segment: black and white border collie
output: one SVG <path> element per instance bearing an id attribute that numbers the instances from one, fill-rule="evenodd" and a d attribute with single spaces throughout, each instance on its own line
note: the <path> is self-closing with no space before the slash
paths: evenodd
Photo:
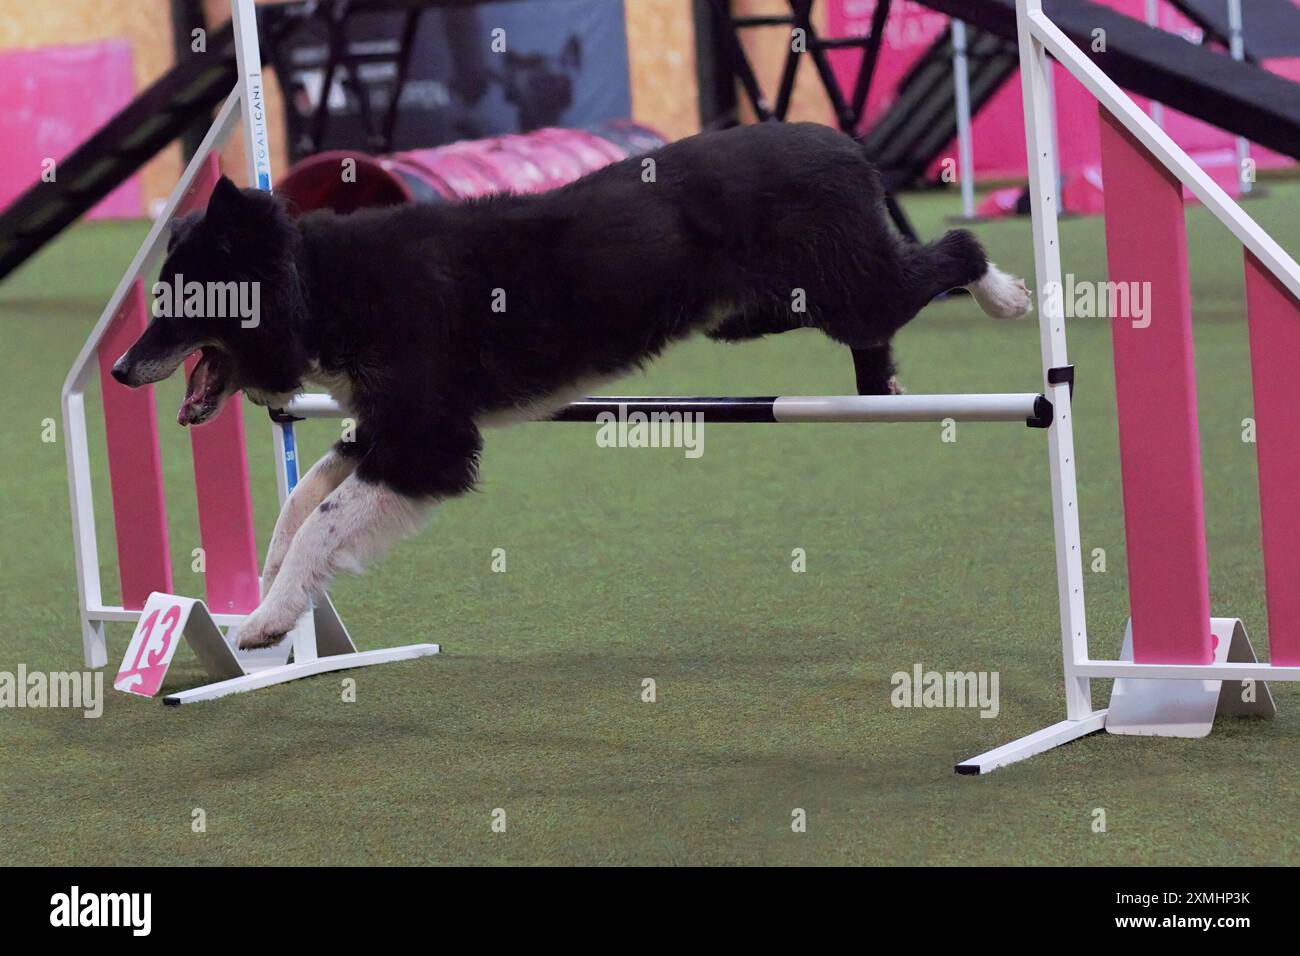
<path id="1" fill-rule="evenodd" d="M 878 380 L 858 383 L 867 394 L 896 392 L 889 350 L 892 336 L 940 293 L 964 286 L 989 315 L 1011 319 L 1031 310 L 1026 285 L 993 267 L 972 234 L 958 229 L 927 245 L 910 244 L 893 231 L 884 214 L 881 181 L 855 141 L 822 125 L 773 123 L 701 134 L 601 169 L 566 187 L 538 196 L 497 195 L 457 205 L 408 205 L 353 213 L 311 212 L 295 221 L 274 197 L 220 180 L 203 215 L 177 221 L 160 282 L 259 283 L 260 315 L 257 325 L 217 316 L 158 316 L 113 368 L 114 377 L 132 388 L 160 381 L 200 349 L 178 417 L 182 425 L 206 422 L 239 389 L 259 404 L 279 408 L 308 382 L 326 388 L 357 422 L 355 441 L 341 442 L 304 475 L 281 512 L 265 559 L 261 604 L 237 632 L 241 648 L 278 643 L 338 570 L 357 570 L 418 524 L 433 504 L 474 486 L 483 426 L 546 416 L 586 391 L 643 365 L 671 344 L 695 333 L 730 342 L 809 326 L 870 355 Z"/>

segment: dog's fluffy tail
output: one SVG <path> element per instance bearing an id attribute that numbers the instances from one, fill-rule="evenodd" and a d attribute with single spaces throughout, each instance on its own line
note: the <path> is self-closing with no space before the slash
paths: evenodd
<path id="1" fill-rule="evenodd" d="M 923 291 L 926 302 L 952 289 L 963 288 L 968 290 L 987 314 L 996 318 L 1018 318 L 1032 311 L 1031 295 L 1024 282 L 1000 270 L 990 261 L 976 238 L 967 230 L 951 230 L 938 240 L 917 250 L 921 266 Z"/>

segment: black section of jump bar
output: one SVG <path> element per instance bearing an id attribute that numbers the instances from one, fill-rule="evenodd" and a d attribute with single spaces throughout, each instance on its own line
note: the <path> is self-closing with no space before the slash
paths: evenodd
<path id="1" fill-rule="evenodd" d="M 578 399 L 549 420 L 559 422 L 595 422 L 602 413 L 610 413 L 617 418 L 638 412 L 645 414 L 702 413 L 709 423 L 777 423 L 774 413 L 775 397 L 686 397 L 667 400 L 644 396 Z"/>
<path id="2" fill-rule="evenodd" d="M 1034 416 L 1026 420 L 1027 427 L 1045 429 L 1050 427 L 1054 420 L 1054 405 L 1046 396 L 1040 395 L 1035 399 L 1034 408 Z"/>
<path id="3" fill-rule="evenodd" d="M 281 408 L 268 408 L 268 416 L 271 421 L 276 424 L 291 424 L 306 420 L 302 417 L 293 415 Z"/>
<path id="4" fill-rule="evenodd" d="M 1145 96 L 1289 156 L 1300 159 L 1300 85 L 1248 63 L 1235 61 L 1225 52 L 1215 52 L 1100 5 L 1082 0 L 1043 0 L 1044 14 L 1117 84 L 1134 95 Z M 1017 39 L 1015 0 L 917 0 L 921 4 L 1012 40 Z M 1093 50 L 1093 30 L 1105 30 L 1105 52 Z M 1245 18 L 1250 16 L 1250 3 L 1245 3 Z"/>

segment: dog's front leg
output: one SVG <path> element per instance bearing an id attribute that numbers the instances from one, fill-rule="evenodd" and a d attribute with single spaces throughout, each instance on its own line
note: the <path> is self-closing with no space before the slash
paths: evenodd
<path id="1" fill-rule="evenodd" d="M 352 474 L 357 465 L 357 459 L 340 453 L 337 449 L 331 449 L 299 481 L 286 501 L 278 517 L 267 553 L 261 579 L 261 598 L 265 600 L 281 568 L 295 535 L 314 509 L 348 477 Z"/>
<path id="2" fill-rule="evenodd" d="M 245 650 L 278 644 L 308 608 L 312 595 L 324 590 L 333 576 L 340 570 L 358 571 L 398 539 L 417 529 L 432 502 L 419 500 L 398 493 L 382 483 L 363 480 L 354 474 L 348 477 L 313 510 L 292 538 L 279 573 L 259 607 L 238 628 L 238 645 Z"/>

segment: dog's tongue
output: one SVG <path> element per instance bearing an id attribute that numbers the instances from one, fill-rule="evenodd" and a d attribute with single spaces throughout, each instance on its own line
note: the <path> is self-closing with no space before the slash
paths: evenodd
<path id="1" fill-rule="evenodd" d="M 178 412 L 177 420 L 180 425 L 185 426 L 202 421 L 213 405 L 220 400 L 224 379 L 223 363 L 219 352 L 211 349 L 204 349 L 199 360 L 189 375 L 185 397 Z"/>

